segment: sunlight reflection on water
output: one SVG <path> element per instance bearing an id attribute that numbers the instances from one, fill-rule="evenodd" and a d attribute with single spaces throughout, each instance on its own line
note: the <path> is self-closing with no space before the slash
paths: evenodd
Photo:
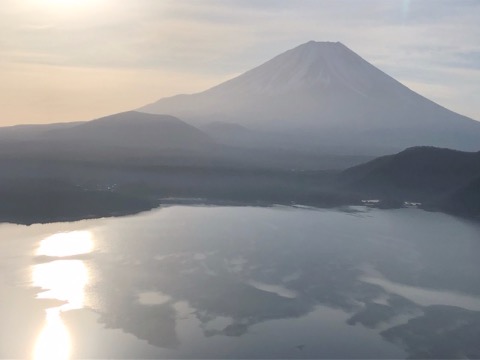
<path id="1" fill-rule="evenodd" d="M 92 252 L 93 248 L 93 241 L 91 232 L 87 231 L 72 231 L 74 232 L 60 233 L 52 235 L 42 240 L 38 249 L 37 250 L 36 255 L 40 256 L 41 255 L 55 257 L 64 257 L 84 254 Z"/>
<path id="2" fill-rule="evenodd" d="M 68 260 L 55 260 L 50 262 L 34 265 L 32 269 L 32 282 L 34 286 L 44 290 L 37 294 L 37 299 L 52 299 L 66 302 L 63 304 L 46 310 L 45 325 L 38 336 L 33 353 L 34 360 L 69 360 L 72 346 L 69 331 L 62 318 L 62 312 L 83 308 L 85 300 L 85 288 L 88 284 L 90 276 L 87 265 L 81 260 L 70 259 Z M 89 253 L 93 251 L 94 245 L 91 232 L 85 231 L 75 231 L 75 232 L 55 234 L 42 240 L 36 252 L 37 256 L 67 257 Z"/>
<path id="3" fill-rule="evenodd" d="M 61 311 L 57 308 L 53 308 L 46 311 L 46 322 L 44 327 L 38 337 L 36 343 L 33 356 L 34 360 L 66 360 L 70 358 L 71 344 L 69 332 L 61 317 Z"/>
<path id="4" fill-rule="evenodd" d="M 67 302 L 59 307 L 60 311 L 65 311 L 82 308 L 84 304 L 84 287 L 88 284 L 89 275 L 87 267 L 83 261 L 79 260 L 57 260 L 49 263 L 34 265 L 32 275 L 33 285 L 46 290 L 39 293 L 36 298 L 43 299 L 54 299 Z"/>

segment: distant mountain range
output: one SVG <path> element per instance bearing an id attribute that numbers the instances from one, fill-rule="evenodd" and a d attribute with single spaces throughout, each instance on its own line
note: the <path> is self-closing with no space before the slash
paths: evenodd
<path id="1" fill-rule="evenodd" d="M 378 199 L 394 207 L 406 201 L 423 203 L 423 207 L 471 217 L 480 217 L 480 123 L 452 112 L 415 93 L 371 65 L 340 43 L 320 43 L 310 42 L 289 51 L 238 77 L 199 94 L 178 96 L 161 100 L 138 111 L 129 111 L 84 122 L 43 125 L 23 125 L 0 128 L 0 220 L 26 223 L 130 213 L 151 208 L 164 198 L 200 198 L 208 202 L 254 204 L 303 204 L 328 207 L 357 204 L 363 200 Z M 42 213 L 42 207 L 50 201 L 50 210 Z M 70 202 L 77 202 L 77 208 L 68 206 Z M 386 155 L 375 159 L 372 154 Z"/>
<path id="2" fill-rule="evenodd" d="M 155 115 L 130 111 L 109 116 L 85 122 L 45 125 L 16 126 L 5 128 L 0 128 L 0 140 L 9 141 L 47 141 L 51 143 L 60 142 L 67 142 L 70 146 L 81 145 L 90 145 L 120 148 L 142 148 L 154 150 L 175 149 L 190 149 L 195 150 L 214 145 L 214 141 L 206 134 L 193 126 L 186 123 L 177 118 L 167 115 Z"/>
<path id="3" fill-rule="evenodd" d="M 263 134 L 253 132 L 240 126 L 221 123 L 213 123 L 199 129 L 173 116 L 150 114 L 134 111 L 128 111 L 85 122 L 39 125 L 23 125 L 0 128 L 0 158 L 60 159 L 65 160 L 99 161 L 114 163 L 119 161 L 141 163 L 152 165 L 173 165 L 266 168 L 311 169 L 328 169 L 345 168 L 363 162 L 373 157 L 352 154 L 312 153 L 294 149 L 284 150 L 243 146 L 236 138 L 236 134 L 243 132 L 252 136 L 252 145 L 259 139 L 263 139 Z M 230 137 L 228 144 L 218 141 L 218 137 Z"/>
<path id="4" fill-rule="evenodd" d="M 188 161 L 219 162 L 225 164 L 266 167 L 271 166 L 298 169 L 319 169 L 348 167 L 379 155 L 393 153 L 412 146 L 426 145 L 470 151 L 480 151 L 480 123 L 450 111 L 420 96 L 370 64 L 340 43 L 320 43 L 311 41 L 288 51 L 238 77 L 198 94 L 176 96 L 164 99 L 135 111 L 120 113 L 86 122 L 44 125 L 21 125 L 0 129 L 0 154 L 14 151 L 39 153 L 51 151 L 61 154 L 77 151 L 93 153 L 94 151 L 127 154 L 135 150 L 138 156 L 172 156 L 193 157 Z"/>
<path id="5" fill-rule="evenodd" d="M 400 150 L 410 146 L 427 145 L 470 151 L 480 151 L 480 123 L 446 109 L 416 93 L 370 64 L 341 43 L 317 42 L 311 41 L 288 51 L 241 75 L 203 92 L 191 95 L 179 95 L 163 99 L 137 110 L 144 112 L 178 116 L 194 126 L 201 126 L 216 123 L 211 134 L 220 141 L 229 142 L 235 137 L 238 144 L 287 148 L 304 149 L 317 149 L 347 153 L 360 150 L 368 153 L 383 154 Z M 218 130 L 218 122 L 228 124 L 235 124 L 221 134 Z"/>
<path id="6" fill-rule="evenodd" d="M 95 159 L 83 160 L 72 158 L 60 160 L 51 154 L 47 158 L 33 160 L 16 156 L 8 161 L 0 155 L 0 221 L 27 223 L 74 220 L 91 217 L 127 214 L 149 209 L 164 202 L 173 204 L 194 202 L 204 204 L 234 204 L 267 206 L 274 204 L 292 205 L 296 204 L 323 207 L 332 207 L 364 204 L 363 200 L 379 200 L 378 206 L 386 208 L 401 207 L 405 201 L 420 203 L 422 208 L 480 219 L 480 154 L 428 147 L 409 148 L 398 154 L 383 157 L 343 171 L 298 171 L 214 166 L 184 164 L 180 166 L 149 164 L 141 158 L 133 162 L 119 160 L 99 162 Z"/>

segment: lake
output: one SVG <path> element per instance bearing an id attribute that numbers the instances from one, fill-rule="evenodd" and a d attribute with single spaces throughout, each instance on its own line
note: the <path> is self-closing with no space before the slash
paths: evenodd
<path id="1" fill-rule="evenodd" d="M 327 210 L 293 207 L 245 207 L 171 206 L 128 217 L 28 226 L 0 224 L 0 358 L 64 359 L 87 358 L 149 359 L 160 358 L 444 358 L 480 358 L 480 224 L 442 214 L 413 209 L 383 210 L 354 207 L 341 210 Z"/>

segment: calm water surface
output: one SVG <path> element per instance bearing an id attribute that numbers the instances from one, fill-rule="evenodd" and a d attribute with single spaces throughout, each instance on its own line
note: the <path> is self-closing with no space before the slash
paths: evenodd
<path id="1" fill-rule="evenodd" d="M 410 357 L 433 358 L 441 357 L 480 358 L 480 228 L 478 224 L 441 214 L 409 209 L 383 211 L 357 208 L 349 212 L 278 207 L 270 208 L 173 206 L 130 217 L 30 226 L 0 224 L 0 358 L 60 359 L 97 358 L 402 358 Z"/>

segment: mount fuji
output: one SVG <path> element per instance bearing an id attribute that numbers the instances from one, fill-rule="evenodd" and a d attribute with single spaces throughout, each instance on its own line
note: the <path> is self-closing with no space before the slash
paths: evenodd
<path id="1" fill-rule="evenodd" d="M 366 61 L 341 43 L 311 41 L 281 54 L 261 65 L 237 77 L 197 94 L 172 96 L 142 107 L 138 111 L 155 114 L 167 114 L 176 116 L 208 132 L 219 140 L 236 145 L 269 146 L 288 148 L 336 149 L 344 151 L 362 151 L 378 154 L 419 145 L 428 145 L 470 151 L 480 151 L 480 123 L 442 107 L 411 90 Z"/>

